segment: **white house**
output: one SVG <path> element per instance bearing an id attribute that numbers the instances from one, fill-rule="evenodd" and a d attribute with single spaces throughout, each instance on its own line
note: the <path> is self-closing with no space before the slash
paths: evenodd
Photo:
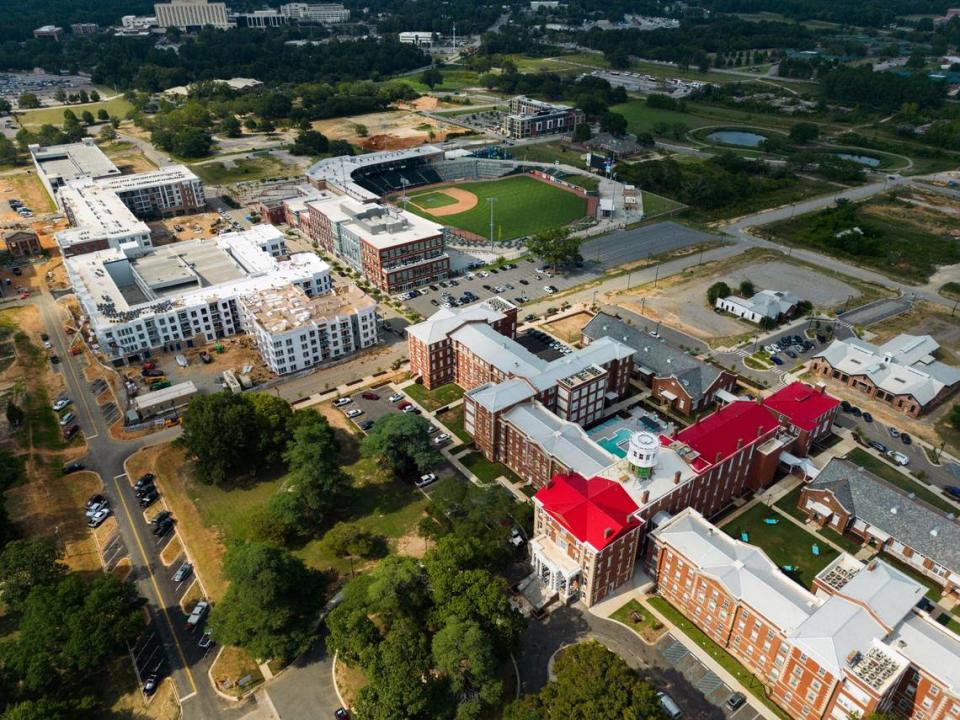
<path id="1" fill-rule="evenodd" d="M 802 300 L 798 296 L 786 291 L 763 290 L 748 298 L 744 298 L 731 295 L 724 298 L 718 298 L 715 303 L 715 307 L 723 311 L 728 312 L 750 322 L 759 324 L 764 318 L 778 320 L 782 317 L 790 316 Z"/>

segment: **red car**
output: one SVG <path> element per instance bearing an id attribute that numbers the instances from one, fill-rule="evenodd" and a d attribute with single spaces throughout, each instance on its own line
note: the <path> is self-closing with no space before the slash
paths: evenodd
<path id="1" fill-rule="evenodd" d="M 366 392 L 362 394 L 362 398 L 369 400 L 379 400 L 379 395 L 373 392 Z"/>
<path id="2" fill-rule="evenodd" d="M 155 363 L 151 361 L 147 361 L 142 364 L 142 368 L 145 370 L 152 370 L 156 368 L 156 367 Z"/>
<path id="3" fill-rule="evenodd" d="M 405 401 L 397 405 L 398 409 L 403 410 L 406 408 L 411 406 L 411 402 Z"/>

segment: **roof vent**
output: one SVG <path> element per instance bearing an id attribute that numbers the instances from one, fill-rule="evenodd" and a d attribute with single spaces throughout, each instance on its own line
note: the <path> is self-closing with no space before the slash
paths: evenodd
<path id="1" fill-rule="evenodd" d="M 933 527 L 929 532 L 929 534 L 933 537 L 937 537 L 939 534 L 939 528 L 937 527 Z"/>
<path id="2" fill-rule="evenodd" d="M 604 538 L 610 538 L 613 534 L 613 529 L 608 527 L 604 529 Z"/>
<path id="3" fill-rule="evenodd" d="M 890 513 L 894 515 L 896 515 L 898 512 L 898 507 L 896 506 L 894 506 L 890 508 Z"/>

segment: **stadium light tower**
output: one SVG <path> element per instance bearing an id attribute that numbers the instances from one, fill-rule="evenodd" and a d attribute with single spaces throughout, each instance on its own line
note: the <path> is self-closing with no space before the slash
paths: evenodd
<path id="1" fill-rule="evenodd" d="M 409 181 L 405 178 L 401 177 L 400 180 L 402 187 L 402 196 L 401 200 L 405 211 L 407 208 L 407 186 L 409 185 Z"/>
<path id="2" fill-rule="evenodd" d="M 490 214 L 489 239 L 492 247 L 494 243 L 494 210 L 497 199 L 496 197 L 486 198 L 490 208 Z"/>

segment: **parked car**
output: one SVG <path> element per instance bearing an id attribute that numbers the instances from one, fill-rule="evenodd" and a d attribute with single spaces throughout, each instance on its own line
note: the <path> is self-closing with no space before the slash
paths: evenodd
<path id="1" fill-rule="evenodd" d="M 515 527 L 511 529 L 511 532 L 509 542 L 516 548 L 520 548 L 525 541 L 523 535 L 519 529 Z"/>
<path id="2" fill-rule="evenodd" d="M 142 369 L 141 372 L 142 377 L 146 378 L 153 377 L 162 377 L 165 375 L 164 371 L 157 369 Z"/>
<path id="3" fill-rule="evenodd" d="M 363 410 L 359 408 L 354 408 L 346 412 L 346 417 L 350 418 L 354 418 L 359 416 L 363 414 Z"/>
<path id="4" fill-rule="evenodd" d="M 769 358 L 774 365 L 781 366 L 784 364 L 782 359 L 780 359 L 777 355 L 773 355 Z"/>
<path id="5" fill-rule="evenodd" d="M 93 508 L 98 508 L 107 504 L 108 504 L 108 499 L 103 495 L 98 493 L 90 497 L 85 504 L 85 511 L 89 511 Z"/>
<path id="6" fill-rule="evenodd" d="M 191 630 L 195 629 L 203 619 L 208 611 L 210 606 L 209 602 L 205 600 L 201 600 L 196 603 L 186 622 L 187 628 Z"/>
<path id="7" fill-rule="evenodd" d="M 393 393 L 388 399 L 389 403 L 394 403 L 398 402 L 403 399 L 404 396 L 400 393 Z"/>
<path id="8" fill-rule="evenodd" d="M 138 491 L 145 487 L 154 485 L 155 478 L 154 474 L 150 473 L 144 473 L 134 484 L 134 490 Z"/>
<path id="9" fill-rule="evenodd" d="M 851 404 L 847 401 L 846 400 L 842 400 L 840 404 L 843 412 L 851 412 L 852 408 Z"/>
<path id="10" fill-rule="evenodd" d="M 153 382 L 149 386 L 151 391 L 155 391 L 171 387 L 171 382 L 168 380 L 158 380 Z"/>
<path id="11" fill-rule="evenodd" d="M 660 704 L 665 713 L 670 720 L 678 720 L 682 717 L 683 713 L 679 706 L 672 697 L 660 690 L 657 694 Z"/>
<path id="12" fill-rule="evenodd" d="M 65 440 L 69 440 L 73 438 L 80 430 L 79 425 L 75 424 L 63 430 L 63 437 Z"/>
<path id="13" fill-rule="evenodd" d="M 66 475 L 71 473 L 80 471 L 85 469 L 86 466 L 81 462 L 72 462 L 63 466 L 62 470 L 62 474 Z"/>
<path id="14" fill-rule="evenodd" d="M 432 424 L 428 426 L 427 431 L 428 436 L 431 436 L 436 434 L 439 430 L 436 426 Z"/>
<path id="15" fill-rule="evenodd" d="M 873 421 L 873 417 L 871 413 L 865 411 L 865 412 L 862 413 L 862 418 L 865 422 L 870 423 L 874 422 Z"/>
<path id="16" fill-rule="evenodd" d="M 155 483 L 151 480 L 150 482 L 144 483 L 143 485 L 134 488 L 135 495 L 139 498 L 143 497 L 148 493 L 152 491 L 156 491 Z"/>
<path id="17" fill-rule="evenodd" d="M 375 421 L 367 419 L 363 421 L 358 424 L 361 430 L 368 431 L 375 425 Z"/>
<path id="18" fill-rule="evenodd" d="M 153 504 L 159 497 L 159 492 L 155 487 L 151 487 L 144 495 L 139 498 L 139 504 L 142 508 L 146 508 Z"/>
<path id="19" fill-rule="evenodd" d="M 947 486 L 943 488 L 947 494 L 956 500 L 960 500 L 960 486 Z"/>
<path id="20" fill-rule="evenodd" d="M 901 433 L 900 438 L 902 443 L 908 445 L 912 445 L 912 439 L 910 435 L 904 432 L 905 433 Z"/>
<path id="21" fill-rule="evenodd" d="M 167 533 L 172 528 L 174 523 L 172 517 L 169 517 L 153 526 L 152 532 L 156 537 L 161 537 Z"/>
<path id="22" fill-rule="evenodd" d="M 446 433 L 442 433 L 436 436 L 433 440 L 434 444 L 438 446 L 444 444 L 450 440 L 450 435 Z"/>
<path id="23" fill-rule="evenodd" d="M 898 429 L 892 426 L 891 425 L 888 429 L 890 436 L 896 439 L 900 437 L 900 433 Z"/>
<path id="24" fill-rule="evenodd" d="M 871 448 L 877 450 L 880 454 L 885 454 L 888 452 L 888 448 L 882 443 L 876 440 L 872 440 L 868 443 Z"/>
<path id="25" fill-rule="evenodd" d="M 412 403 L 409 402 L 409 401 L 405 401 L 400 403 L 397 407 L 401 410 L 405 410 L 410 407 L 412 407 Z"/>
<path id="26" fill-rule="evenodd" d="M 58 412 L 69 405 L 72 402 L 70 398 L 66 397 L 60 397 L 53 403 L 52 407 L 54 411 Z"/>
<path id="27" fill-rule="evenodd" d="M 378 394 L 374 392 L 364 392 L 361 397 L 368 400 L 378 400 L 380 399 Z"/>
<path id="28" fill-rule="evenodd" d="M 144 679 L 143 690 L 143 694 L 148 697 L 152 696 L 156 691 L 159 685 L 160 679 L 158 673 L 152 673 Z"/>
<path id="29" fill-rule="evenodd" d="M 94 530 L 104 523 L 109 516 L 111 511 L 109 507 L 102 507 L 90 516 L 89 515 L 87 525 Z"/>
<path id="30" fill-rule="evenodd" d="M 903 453 L 899 451 L 890 451 L 887 456 L 897 464 L 901 466 L 907 466 L 909 463 L 909 457 Z"/>
<path id="31" fill-rule="evenodd" d="M 725 704 L 728 710 L 735 711 L 746 703 L 746 698 L 741 692 L 734 692 L 727 700 Z"/>
<path id="32" fill-rule="evenodd" d="M 352 401 L 352 397 L 342 397 L 338 399 L 333 402 L 334 407 L 341 407 L 351 403 Z"/>
<path id="33" fill-rule="evenodd" d="M 213 359 L 210 354 L 206 351 L 202 351 L 198 354 L 201 360 L 204 364 L 209 364 L 213 362 Z"/>
<path id="34" fill-rule="evenodd" d="M 163 510 L 155 515 L 150 521 L 151 524 L 157 524 L 164 521 L 169 518 L 172 518 L 172 512 L 168 510 Z"/>
<path id="35" fill-rule="evenodd" d="M 421 476 L 415 483 L 416 487 L 421 488 L 425 487 L 433 483 L 438 479 L 435 473 L 428 473 Z"/>
<path id="36" fill-rule="evenodd" d="M 407 414 L 421 414 L 421 410 L 411 404 L 410 406 L 403 408 L 403 412 Z"/>
<path id="37" fill-rule="evenodd" d="M 342 707 L 340 707 L 335 711 L 334 716 L 335 720 L 350 720 L 350 715 L 349 711 Z"/>
<path id="38" fill-rule="evenodd" d="M 144 369 L 151 370 L 156 368 L 155 362 L 151 361 L 147 361 L 142 364 L 142 369 Z"/>
<path id="39" fill-rule="evenodd" d="M 543 289 L 547 294 L 551 295 L 556 293 L 558 289 L 554 286 L 551 285 L 547 285 L 543 287 Z"/>
<path id="40" fill-rule="evenodd" d="M 61 427 L 66 426 L 73 422 L 76 418 L 75 413 L 71 412 L 68 412 L 60 418 L 59 423 Z"/>
<path id="41" fill-rule="evenodd" d="M 861 417 L 862 415 L 862 411 L 859 407 L 855 406 L 852 406 L 850 412 L 856 417 Z"/>
<path id="42" fill-rule="evenodd" d="M 201 637 L 198 643 L 198 647 L 205 649 L 209 647 L 213 644 L 212 638 L 208 632 L 205 632 Z"/>

